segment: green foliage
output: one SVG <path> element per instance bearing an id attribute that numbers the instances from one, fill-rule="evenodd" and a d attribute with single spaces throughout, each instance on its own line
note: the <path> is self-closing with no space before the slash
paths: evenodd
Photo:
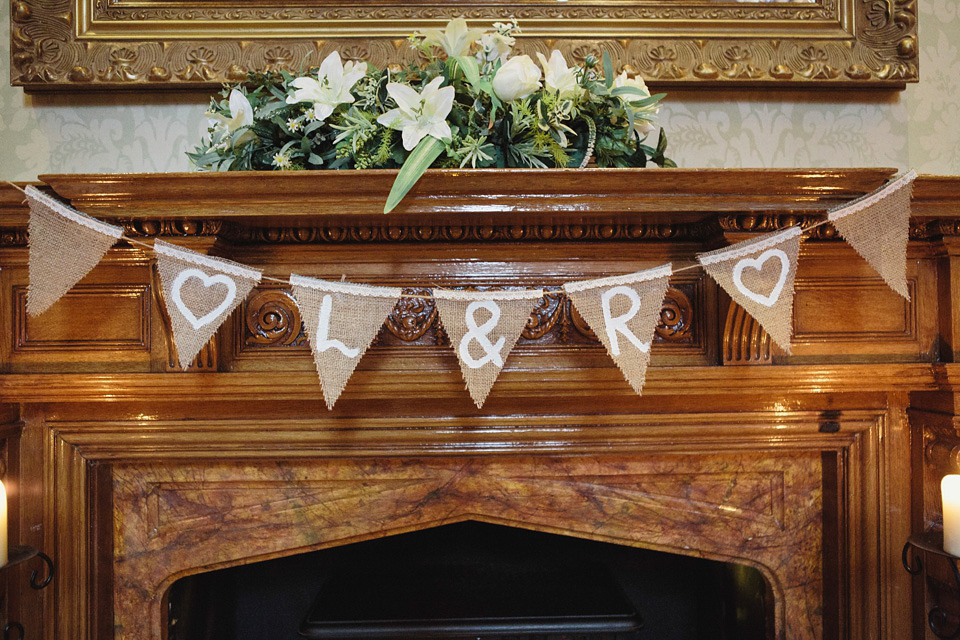
<path id="1" fill-rule="evenodd" d="M 509 49 L 518 30 L 516 23 L 496 24 L 494 33 L 485 33 L 469 46 L 475 55 L 441 51 L 451 40 L 438 31 L 429 35 L 414 34 L 409 41 L 421 54 L 422 66 L 385 70 L 349 63 L 338 67 L 343 79 L 350 75 L 350 83 L 337 95 L 338 75 L 323 76 L 329 61 L 299 77 L 285 72 L 252 73 L 246 83 L 225 88 L 209 103 L 207 135 L 188 157 L 197 168 L 209 171 L 401 168 L 388 208 L 394 207 L 428 167 L 577 167 L 592 162 L 601 167 L 677 166 L 666 155 L 667 136 L 661 129 L 656 146 L 646 145 L 646 136 L 652 132 L 661 94 L 651 96 L 642 81 L 615 74 L 607 52 L 600 60 L 591 55 L 578 67 L 558 69 L 568 82 L 551 87 L 545 58 L 541 84 L 509 102 L 498 97 L 494 79 L 511 56 Z M 400 107 L 391 91 L 397 83 L 421 93 L 436 77 L 442 77 L 441 88 L 452 87 L 453 99 L 449 111 L 428 122 L 435 101 L 408 108 L 422 129 L 409 152 L 403 145 L 413 125 L 379 120 Z M 310 81 L 318 88 L 312 95 L 298 91 Z M 438 119 L 447 126 L 429 129 Z"/>

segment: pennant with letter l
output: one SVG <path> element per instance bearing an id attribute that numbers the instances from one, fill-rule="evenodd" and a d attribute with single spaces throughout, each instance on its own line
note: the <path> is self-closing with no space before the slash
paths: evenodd
<path id="1" fill-rule="evenodd" d="M 842 236 L 877 272 L 893 290 L 908 300 L 910 299 L 906 276 L 906 255 L 909 236 L 909 223 L 913 181 L 918 175 L 912 170 L 872 193 L 848 204 L 828 212 L 828 219 Z"/>
<path id="2" fill-rule="evenodd" d="M 656 268 L 625 275 L 576 282 L 564 283 L 563 288 L 577 310 L 596 334 L 627 381 L 637 394 L 641 392 L 650 358 L 651 345 L 672 270 L 671 263 Z"/>
<path id="3" fill-rule="evenodd" d="M 32 186 L 26 186 L 25 191 L 30 212 L 28 227 L 29 244 L 28 269 L 28 284 L 26 308 L 28 315 L 36 316 L 48 309 L 98 264 L 105 254 L 123 235 L 123 228 L 107 224 L 81 213 Z"/>
<path id="4" fill-rule="evenodd" d="M 401 288 L 386 287 L 327 281 L 292 275 L 289 280 L 307 332 L 326 405 L 331 410 L 363 355 L 402 295 Z"/>
<path id="5" fill-rule="evenodd" d="M 228 260 L 212 257 L 156 240 L 154 246 L 167 311 L 171 321 L 173 337 L 180 367 L 186 369 L 197 354 L 210 339 L 229 314 L 242 302 L 253 288 L 260 282 L 261 272 Z"/>
<path id="6" fill-rule="evenodd" d="M 458 358 L 467 389 L 477 407 L 481 407 L 504 365 L 505 360 L 520 336 L 537 301 L 543 297 L 543 290 L 473 291 L 449 290 L 436 289 L 433 294 L 443 326 L 449 336 Z"/>
<path id="7" fill-rule="evenodd" d="M 697 260 L 711 277 L 742 307 L 761 325 L 775 343 L 789 353 L 792 331 L 792 314 L 795 277 L 802 229 L 796 225 L 778 232 L 766 234 L 717 250 L 696 255 Z"/>

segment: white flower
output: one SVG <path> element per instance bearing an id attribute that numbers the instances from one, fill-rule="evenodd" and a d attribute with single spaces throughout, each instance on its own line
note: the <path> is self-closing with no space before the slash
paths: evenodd
<path id="1" fill-rule="evenodd" d="M 254 120 L 253 109 L 247 97 L 239 90 L 233 89 L 229 95 L 228 103 L 230 111 L 230 117 L 217 113 L 206 113 L 210 127 L 216 130 L 225 130 L 229 135 L 241 128 L 251 126 Z M 237 147 L 253 139 L 255 135 L 251 130 L 241 134 L 236 141 Z M 226 144 L 226 138 L 221 142 Z"/>
<path id="2" fill-rule="evenodd" d="M 508 59 L 495 74 L 493 81 L 493 89 L 498 98 L 506 102 L 526 97 L 539 89 L 541 74 L 540 70 L 527 54 Z"/>
<path id="3" fill-rule="evenodd" d="M 659 109 L 659 106 L 633 107 L 627 103 L 649 97 L 649 91 L 644 81 L 640 76 L 630 79 L 624 71 L 622 73 L 614 79 L 614 87 L 632 87 L 641 91 L 643 95 L 639 96 L 630 95 L 622 96 L 625 106 L 633 115 L 633 131 L 639 139 L 653 131 L 655 127 L 652 120 Z"/>
<path id="4" fill-rule="evenodd" d="M 386 127 L 402 131 L 403 146 L 408 151 L 413 150 L 422 139 L 428 135 L 441 140 L 450 140 L 452 136 L 450 128 L 445 119 L 452 108 L 455 92 L 452 86 L 439 88 L 444 78 L 437 76 L 419 93 L 408 85 L 397 83 L 388 83 L 386 87 L 388 94 L 399 106 L 377 117 L 377 122 Z"/>
<path id="5" fill-rule="evenodd" d="M 282 170 L 292 168 L 292 161 L 287 151 L 280 151 L 273 156 L 272 160 L 272 164 Z"/>
<path id="6" fill-rule="evenodd" d="M 552 94 L 559 93 L 559 98 L 575 98 L 583 91 L 578 82 L 575 68 L 568 68 L 561 52 L 553 49 L 549 61 L 542 53 L 536 52 L 544 71 L 544 87 Z"/>
<path id="7" fill-rule="evenodd" d="M 448 22 L 444 30 L 434 29 L 423 30 L 424 45 L 433 45 L 441 47 L 448 56 L 460 56 L 468 54 L 471 44 L 481 36 L 483 29 L 469 29 L 464 18 L 458 17 Z"/>
<path id="8" fill-rule="evenodd" d="M 511 36 L 501 33 L 484 33 L 477 42 L 480 46 L 480 50 L 476 54 L 477 61 L 481 64 L 485 62 L 492 62 L 499 59 L 501 63 L 506 62 L 508 56 L 515 42 L 515 38 Z"/>
<path id="9" fill-rule="evenodd" d="M 355 100 L 350 92 L 352 88 L 366 73 L 367 66 L 365 62 L 356 63 L 350 60 L 344 66 L 338 53 L 334 51 L 321 63 L 316 79 L 308 77 L 297 77 L 290 83 L 296 90 L 285 99 L 289 105 L 303 102 L 312 103 L 313 119 L 322 121 L 329 117 L 339 104 L 351 103 Z"/>

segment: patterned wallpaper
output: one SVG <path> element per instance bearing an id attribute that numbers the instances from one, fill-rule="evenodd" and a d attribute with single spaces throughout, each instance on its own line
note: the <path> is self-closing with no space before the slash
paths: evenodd
<path id="1" fill-rule="evenodd" d="M 831 167 L 886 166 L 932 174 L 960 175 L 960 4 L 955 0 L 918 0 L 921 81 L 900 92 L 713 91 L 671 91 L 660 114 L 670 140 L 670 154 L 682 167 Z M 25 95 L 21 89 L 0 85 L 0 147 L 7 152 L 0 157 L 0 179 L 30 180 L 43 173 L 130 172 L 158 172 L 190 170 L 184 154 L 199 139 L 204 127 L 203 114 L 208 98 L 203 94 L 139 95 Z M 9 3 L 0 10 L 0 66 L 4 77 L 9 77 Z"/>

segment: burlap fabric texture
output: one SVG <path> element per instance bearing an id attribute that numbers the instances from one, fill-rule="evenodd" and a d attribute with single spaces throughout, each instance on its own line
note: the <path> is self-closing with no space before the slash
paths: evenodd
<path id="1" fill-rule="evenodd" d="M 157 240 L 154 246 L 166 307 L 171 323 L 179 364 L 182 369 L 187 369 L 197 354 L 210 339 L 229 314 L 242 302 L 261 278 L 260 272 L 235 262 L 208 256 Z"/>
<path id="2" fill-rule="evenodd" d="M 577 310 L 600 340 L 628 383 L 637 394 L 641 393 L 650 359 L 650 350 L 673 265 L 668 264 L 653 269 L 626 275 L 564 284 L 564 290 Z"/>
<path id="3" fill-rule="evenodd" d="M 30 211 L 28 226 L 29 240 L 28 273 L 29 279 L 26 308 L 29 316 L 37 316 L 50 307 L 97 265 L 106 253 L 123 234 L 122 228 L 110 225 L 85 215 L 31 186 L 27 186 L 25 190 Z"/>
<path id="4" fill-rule="evenodd" d="M 386 317 L 392 312 L 403 291 L 397 288 L 333 282 L 293 275 L 289 278 L 293 294 L 298 304 L 310 343 L 324 398 L 328 409 L 332 409 L 360 360 L 382 326 Z"/>
<path id="5" fill-rule="evenodd" d="M 777 233 L 767 234 L 715 251 L 698 254 L 697 259 L 709 275 L 742 307 L 761 325 L 775 343 L 789 354 L 792 332 L 792 312 L 797 261 L 802 230 L 798 227 L 791 227 Z"/>
<path id="6" fill-rule="evenodd" d="M 913 170 L 876 192 L 828 213 L 828 219 L 847 242 L 870 264 L 891 288 L 906 299 L 910 299 L 906 275 L 906 256 L 909 233 L 910 206 L 913 183 L 917 175 Z"/>
<path id="7" fill-rule="evenodd" d="M 458 358 L 468 392 L 478 408 L 482 406 L 499 374 L 509 353 L 519 338 L 535 305 L 543 296 L 542 290 L 489 291 L 484 292 L 435 289 L 434 294 L 440 318 Z"/>

